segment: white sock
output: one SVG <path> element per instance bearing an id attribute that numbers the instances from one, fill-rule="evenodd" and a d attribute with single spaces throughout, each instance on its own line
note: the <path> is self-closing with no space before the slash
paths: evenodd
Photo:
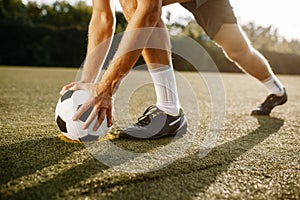
<path id="1" fill-rule="evenodd" d="M 173 72 L 173 68 L 171 65 L 167 65 L 156 69 L 150 70 L 149 71 L 151 76 L 154 84 L 157 100 L 156 106 L 160 109 L 168 113 L 173 115 L 177 115 L 179 112 L 180 106 L 177 89 L 174 71 Z"/>
<path id="2" fill-rule="evenodd" d="M 284 94 L 284 87 L 277 77 L 272 73 L 271 72 L 271 76 L 265 80 L 262 81 L 262 82 L 265 86 L 269 92 L 269 94 L 275 94 L 280 96 Z"/>

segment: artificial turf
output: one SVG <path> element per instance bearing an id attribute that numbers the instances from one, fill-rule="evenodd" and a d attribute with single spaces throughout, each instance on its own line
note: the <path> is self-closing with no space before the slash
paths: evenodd
<path id="1" fill-rule="evenodd" d="M 225 119 L 216 131 L 218 135 L 217 142 L 207 154 L 200 156 L 203 149 L 203 142 L 211 123 L 211 100 L 208 87 L 200 74 L 183 72 L 179 74 L 178 85 L 181 101 L 191 125 L 190 133 L 174 142 L 171 137 L 154 141 L 148 140 L 142 141 L 134 140 L 116 139 L 109 143 L 104 142 L 92 147 L 101 149 L 100 154 L 95 153 L 89 145 L 67 143 L 58 138 L 59 131 L 54 121 L 54 112 L 60 89 L 64 84 L 74 81 L 77 70 L 60 68 L 0 67 L 0 113 L 0 199 L 7 199 L 300 199 L 300 76 L 279 75 L 290 97 L 288 103 L 275 109 L 269 117 L 254 117 L 249 115 L 251 109 L 265 99 L 266 91 L 257 81 L 243 74 L 221 74 L 226 100 L 216 103 L 225 105 Z M 129 78 L 127 84 L 132 85 L 131 91 L 126 91 L 126 87 L 121 87 L 116 96 L 115 125 L 124 126 L 135 120 L 149 104 L 155 102 L 155 95 L 146 71 L 131 72 L 134 78 Z M 119 158 L 116 151 L 109 152 L 111 144 L 133 155 L 130 160 Z M 188 81 L 195 98 L 187 94 L 186 88 L 180 86 Z M 102 163 L 104 157 L 108 163 L 114 159 L 113 166 Z M 164 162 L 168 164 L 160 166 Z"/>

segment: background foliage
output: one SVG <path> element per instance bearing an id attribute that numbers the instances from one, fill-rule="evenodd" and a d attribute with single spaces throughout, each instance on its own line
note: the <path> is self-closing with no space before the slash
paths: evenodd
<path id="1" fill-rule="evenodd" d="M 67 1 L 58 1 L 50 5 L 43 4 L 41 5 L 34 2 L 23 4 L 21 0 L 0 0 L 0 40 L 2 48 L 0 50 L 0 65 L 18 65 L 41 66 L 59 66 L 76 67 L 80 66 L 85 57 L 87 38 L 87 31 L 88 25 L 92 11 L 90 6 L 81 1 L 74 5 L 69 4 Z M 278 35 L 277 29 L 271 26 L 267 27 L 258 26 L 252 22 L 242 26 L 248 36 L 254 47 L 261 51 L 267 58 L 270 62 L 275 72 L 280 73 L 300 74 L 300 41 L 296 40 L 289 41 Z M 201 44 L 209 53 L 221 71 L 230 72 L 239 72 L 240 70 L 232 63 L 225 58 L 221 49 L 212 42 L 194 20 L 190 19 L 185 19 L 187 25 L 176 23 L 167 23 L 171 34 L 177 34 L 182 33 L 193 38 Z M 174 65 L 177 70 L 195 70 L 187 62 L 174 55 Z M 124 31 L 126 27 L 126 21 L 121 13 L 118 11 L 116 33 Z"/>

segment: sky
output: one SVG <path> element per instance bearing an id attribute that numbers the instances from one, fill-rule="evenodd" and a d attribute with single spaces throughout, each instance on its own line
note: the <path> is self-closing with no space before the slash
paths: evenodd
<path id="1" fill-rule="evenodd" d="M 287 0 L 283 1 L 277 0 L 230 0 L 233 7 L 236 15 L 238 19 L 241 24 L 245 24 L 251 21 L 255 22 L 258 25 L 267 26 L 272 25 L 278 28 L 279 35 L 283 36 L 287 39 L 296 39 L 300 40 L 300 14 L 299 10 L 300 6 L 300 0 Z M 166 11 L 170 11 L 172 14 L 171 22 L 172 21 L 180 20 L 181 17 L 193 16 L 191 14 L 178 4 L 173 4 L 163 8 L 163 19 L 166 15 Z M 36 2 L 41 3 L 52 3 L 56 0 L 35 0 Z M 118 0 L 116 0 L 116 9 L 121 11 L 121 7 Z M 70 3 L 75 3 L 80 0 L 69 0 Z M 85 0 L 90 5 L 92 4 L 92 0 Z M 24 4 L 29 0 L 23 0 Z"/>

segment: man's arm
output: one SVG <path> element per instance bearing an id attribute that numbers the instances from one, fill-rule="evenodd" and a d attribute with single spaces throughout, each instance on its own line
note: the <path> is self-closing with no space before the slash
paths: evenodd
<path id="1" fill-rule="evenodd" d="M 154 27 L 155 27 L 161 16 L 162 0 L 136 0 L 136 9 L 133 16 L 128 25 L 122 39 L 118 49 L 112 62 L 103 76 L 100 82 L 97 84 L 94 96 L 85 104 L 84 104 L 74 116 L 73 120 L 77 120 L 90 106 L 94 106 L 93 110 L 85 124 L 86 129 L 98 114 L 98 122 L 93 129 L 98 129 L 106 114 L 108 121 L 108 126 L 112 125 L 112 96 L 121 80 L 130 70 L 135 64 L 150 36 Z"/>
<path id="2" fill-rule="evenodd" d="M 83 70 L 83 72 L 81 80 L 84 82 L 94 82 L 100 68 L 104 62 L 110 47 L 115 28 L 115 20 L 114 13 L 111 8 L 110 0 L 93 0 L 93 11 L 91 19 L 89 26 L 88 36 L 88 40 L 87 55 Z"/>
<path id="3" fill-rule="evenodd" d="M 114 5 L 111 5 L 110 1 L 113 2 L 112 0 L 93 0 L 93 7 L 92 16 L 89 24 L 88 33 L 88 42 L 86 59 L 84 65 L 81 78 L 80 83 L 93 83 L 96 79 L 99 72 L 104 62 L 110 47 L 112 41 L 112 37 L 114 33 L 115 25 L 115 18 L 114 13 L 111 8 Z M 63 94 L 66 90 L 73 89 L 76 83 L 73 82 L 63 87 L 60 93 Z"/>
<path id="4" fill-rule="evenodd" d="M 124 34 L 115 56 L 110 66 L 107 71 L 104 75 L 100 83 L 103 82 L 106 84 L 111 85 L 111 91 L 113 92 L 117 85 L 120 81 L 130 70 L 134 65 L 138 59 L 150 36 L 153 30 L 160 18 L 161 14 L 161 1 L 159 0 L 152 1 L 142 0 L 137 0 L 138 4 L 136 10 L 129 23 Z"/>

